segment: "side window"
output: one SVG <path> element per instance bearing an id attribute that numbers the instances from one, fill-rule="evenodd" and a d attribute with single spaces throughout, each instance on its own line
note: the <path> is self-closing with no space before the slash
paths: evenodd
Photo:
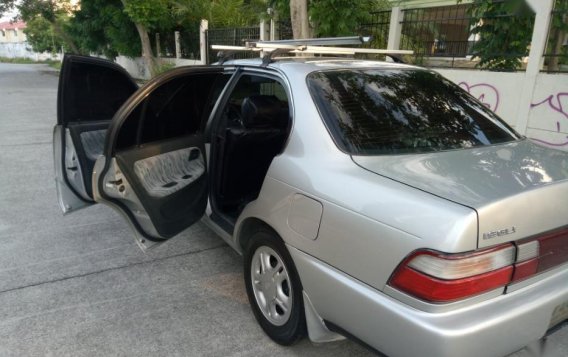
<path id="1" fill-rule="evenodd" d="M 130 80 L 128 76 L 110 67 L 104 66 L 94 66 L 81 62 L 73 62 L 66 77 L 74 79 L 65 84 L 64 94 L 61 98 L 65 116 L 64 122 L 94 121 L 103 120 L 110 120 L 123 103 L 138 89 L 137 85 Z"/>
<path id="2" fill-rule="evenodd" d="M 247 124 L 259 126 L 266 126 L 283 128 L 287 126 L 289 121 L 289 100 L 285 88 L 278 80 L 268 77 L 257 75 L 243 75 L 240 79 L 230 95 L 228 102 L 224 109 L 224 114 L 230 126 L 232 123 Z M 254 103 L 266 107 L 279 108 L 279 113 L 275 115 L 265 116 L 256 116 L 254 123 L 250 120 L 243 120 L 243 115 L 247 115 L 247 109 L 242 107 L 245 102 Z"/>
<path id="3" fill-rule="evenodd" d="M 213 107 L 230 76 L 222 73 L 206 73 L 204 74 L 191 74 L 181 77 L 177 77 L 162 85 L 149 94 L 147 98 L 139 104 L 124 122 L 117 141 L 116 149 L 120 150 L 139 145 L 176 138 L 197 133 L 202 129 Z"/>

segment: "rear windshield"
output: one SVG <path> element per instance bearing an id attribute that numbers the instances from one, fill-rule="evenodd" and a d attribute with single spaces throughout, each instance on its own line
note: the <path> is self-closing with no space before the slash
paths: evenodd
<path id="1" fill-rule="evenodd" d="M 391 70 L 364 69 L 360 70 L 342 70 L 315 72 L 309 75 L 307 81 L 313 99 L 336 143 L 342 150 L 355 155 L 375 155 L 429 152 L 473 147 L 514 141 L 520 137 L 496 115 L 458 86 L 435 73 L 423 70 Z"/>

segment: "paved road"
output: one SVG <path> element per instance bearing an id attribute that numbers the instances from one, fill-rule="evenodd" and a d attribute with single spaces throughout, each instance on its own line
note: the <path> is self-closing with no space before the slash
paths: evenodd
<path id="1" fill-rule="evenodd" d="M 198 224 L 175 240 L 146 254 L 138 249 L 126 224 L 108 207 L 94 206 L 64 217 L 57 206 L 53 180 L 51 134 L 56 114 L 55 106 L 57 73 L 42 65 L 16 65 L 0 64 L 0 356 L 70 355 L 75 356 L 106 355 L 263 356 L 371 356 L 364 348 L 350 341 L 321 345 L 315 345 L 306 340 L 290 348 L 284 348 L 271 342 L 258 327 L 249 308 L 242 282 L 242 259 L 202 224 Z M 550 345 L 568 352 L 568 328 L 550 337 Z M 532 355 L 524 349 L 514 357 L 524 357 Z"/>

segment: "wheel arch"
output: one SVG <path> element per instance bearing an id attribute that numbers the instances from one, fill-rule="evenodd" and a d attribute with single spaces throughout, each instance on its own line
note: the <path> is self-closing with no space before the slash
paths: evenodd
<path id="1" fill-rule="evenodd" d="M 255 231 L 262 228 L 267 230 L 271 232 L 283 242 L 284 241 L 279 233 L 270 225 L 263 220 L 257 217 L 252 216 L 243 220 L 238 227 L 236 238 L 236 246 L 239 250 L 243 254 L 250 239 L 251 234 Z"/>

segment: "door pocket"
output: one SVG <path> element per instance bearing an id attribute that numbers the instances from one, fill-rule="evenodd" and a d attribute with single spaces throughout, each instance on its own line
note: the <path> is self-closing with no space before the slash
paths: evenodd
<path id="1" fill-rule="evenodd" d="M 205 165 L 203 156 L 200 149 L 196 147 L 189 147 L 139 160 L 134 163 L 134 171 L 139 181 L 149 196 L 156 198 L 160 198 L 168 196 L 182 189 L 191 184 L 201 177 L 205 171 Z"/>

